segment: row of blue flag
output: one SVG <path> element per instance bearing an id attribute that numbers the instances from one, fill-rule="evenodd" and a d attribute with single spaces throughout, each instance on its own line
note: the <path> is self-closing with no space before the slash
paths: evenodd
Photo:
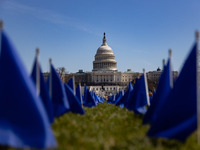
<path id="1" fill-rule="evenodd" d="M 143 124 L 150 124 L 150 128 L 147 135 L 151 137 L 158 137 L 170 139 L 176 139 L 181 141 L 185 141 L 189 135 L 197 129 L 197 133 L 199 138 L 200 138 L 199 128 L 196 127 L 200 125 L 196 122 L 200 122 L 200 115 L 196 115 L 200 113 L 200 103 L 199 98 L 200 93 L 199 78 L 199 69 L 198 53 L 199 55 L 198 46 L 198 37 L 184 63 L 184 64 L 176 81 L 173 80 L 172 66 L 171 63 L 171 51 L 169 51 L 169 58 L 167 63 L 164 68 L 160 77 L 156 92 L 153 95 L 150 102 L 150 106 L 148 108 L 148 97 L 147 86 L 145 80 L 145 73 L 137 80 L 133 87 L 130 81 L 126 93 L 120 92 L 116 95 L 111 96 L 108 100 L 108 102 L 116 105 L 117 106 L 124 107 L 138 114 L 144 114 Z"/>
<path id="2" fill-rule="evenodd" d="M 75 89 L 74 81 L 72 77 L 67 84 L 62 82 L 51 62 L 50 65 L 50 73 L 47 82 L 45 82 L 38 60 L 38 55 L 36 55 L 32 71 L 31 76 L 27 73 L 24 66 L 15 49 L 4 31 L 0 30 L 1 47 L 0 52 L 0 144 L 21 148 L 29 147 L 36 148 L 53 148 L 58 146 L 50 126 L 54 121 L 55 117 L 58 117 L 68 112 L 83 114 L 85 113 L 83 107 L 93 107 L 105 100 L 104 98 L 100 97 L 88 89 L 86 85 L 84 88 L 84 97 L 82 94 L 80 84 Z M 169 57 L 168 61 L 164 68 L 159 80 L 159 83 L 156 92 L 150 102 L 149 98 L 147 81 L 145 71 L 143 75 L 135 81 L 134 87 L 130 82 L 129 84 L 126 93 L 122 91 L 115 95 L 111 96 L 108 100 L 108 102 L 135 112 L 135 113 L 144 114 L 143 124 L 150 124 L 150 128 L 147 135 L 151 137 L 161 137 L 171 139 L 177 139 L 184 142 L 188 136 L 197 129 L 198 116 L 197 114 L 200 107 L 196 105 L 199 103 L 199 95 L 200 91 L 198 83 L 198 41 L 196 41 L 189 54 L 176 81 L 173 81 L 172 72 L 171 57 Z"/>
<path id="3" fill-rule="evenodd" d="M 147 110 L 146 105 L 150 104 L 149 103 L 149 96 L 147 91 L 148 87 L 146 79 L 146 75 L 145 73 L 139 78 L 141 79 L 136 79 L 136 81 L 133 88 L 131 81 L 129 84 L 125 93 L 121 91 L 116 95 L 111 96 L 108 100 L 107 102 L 110 103 L 114 104 L 123 108 L 124 107 L 128 109 L 129 110 L 133 111 L 138 114 L 145 114 Z"/>
<path id="4" fill-rule="evenodd" d="M 67 84 L 62 82 L 60 78 L 52 64 L 50 64 L 50 73 L 47 82 L 45 80 L 40 66 L 38 60 L 38 51 L 35 59 L 31 75 L 30 77 L 16 51 L 4 30 L 0 29 L 1 46 L 0 53 L 0 144 L 20 148 L 24 148 L 28 147 L 33 148 L 53 148 L 57 147 L 57 143 L 52 131 L 51 125 L 54 121 L 55 117 L 59 117 L 65 113 L 70 112 L 84 114 L 83 106 L 90 107 L 96 106 L 99 102 L 100 103 L 106 100 L 98 96 L 94 92 L 90 92 L 86 85 L 85 87 L 84 96 L 82 96 L 81 87 L 79 84 L 75 89 L 73 77 L 71 78 Z"/>

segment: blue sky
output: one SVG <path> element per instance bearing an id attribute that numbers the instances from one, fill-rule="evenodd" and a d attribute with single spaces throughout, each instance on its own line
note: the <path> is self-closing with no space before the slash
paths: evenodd
<path id="1" fill-rule="evenodd" d="M 136 72 L 142 72 L 143 67 L 148 71 L 156 70 L 158 67 L 162 67 L 162 59 L 168 59 L 168 49 L 172 48 L 172 62 L 174 70 L 179 70 L 195 40 L 194 35 L 196 29 L 200 29 L 200 0 L 61 0 L 57 1 L 51 0 L 0 0 L 0 19 L 4 19 L 4 28 L 12 41 L 29 72 L 31 70 L 35 54 L 35 48 L 40 47 L 40 61 L 43 71 L 49 71 L 49 66 L 48 61 L 51 57 L 55 67 L 65 67 L 68 72 L 76 72 L 80 69 L 87 71 L 91 71 L 93 66 L 94 57 L 98 48 L 102 43 L 103 33 L 106 32 L 107 41 L 108 45 L 112 48 L 116 58 L 118 71 L 124 72 L 129 68 Z"/>

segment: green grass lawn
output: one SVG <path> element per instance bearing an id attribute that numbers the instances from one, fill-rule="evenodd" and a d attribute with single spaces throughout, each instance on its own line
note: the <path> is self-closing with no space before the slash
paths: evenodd
<path id="1" fill-rule="evenodd" d="M 174 140 L 154 139 L 149 138 L 146 136 L 149 126 L 142 126 L 142 120 L 143 116 L 134 115 L 134 113 L 124 108 L 124 109 L 105 102 L 100 104 L 96 107 L 90 108 L 85 108 L 85 115 L 81 115 L 70 113 L 65 114 L 62 116 L 56 119 L 52 127 L 59 146 L 58 149 L 61 150 L 99 150 L 97 149 L 114 150 L 129 150 L 127 149 L 134 150 L 164 150 L 168 149 L 173 150 L 194 150 L 192 149 L 200 150 L 200 143 L 198 146 L 196 139 L 196 133 L 193 133 L 184 144 Z M 7 150 L 12 150 L 14 149 L 3 146 L 0 146 L 0 150 L 4 149 Z"/>
<path id="2" fill-rule="evenodd" d="M 66 149 L 70 150 L 75 149 L 91 150 L 96 149 L 120 149 L 118 150 L 126 149 L 135 150 L 142 149 L 156 149 L 160 150 L 165 149 L 182 149 L 187 150 L 196 149 L 200 150 L 200 145 L 197 144 L 196 139 L 196 133 L 192 134 L 185 143 L 181 143 L 177 141 L 173 140 L 153 139 L 147 137 L 146 134 L 150 126 L 142 126 L 142 120 L 143 116 L 134 115 L 134 113 L 124 108 L 124 109 L 121 108 L 108 103 L 100 103 L 97 107 L 89 108 L 85 108 L 85 115 L 79 115 L 70 113 L 66 114 L 61 117 L 56 119 L 53 125 L 53 129 L 59 145 L 59 149 Z"/>

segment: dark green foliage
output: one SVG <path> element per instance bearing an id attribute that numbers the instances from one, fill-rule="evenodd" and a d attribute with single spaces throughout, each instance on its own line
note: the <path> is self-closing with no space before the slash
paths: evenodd
<path id="1" fill-rule="evenodd" d="M 53 129 L 59 145 L 59 149 L 86 149 L 84 150 L 92 149 L 120 149 L 118 150 L 126 149 L 153 149 L 151 150 L 157 149 L 161 150 L 170 149 L 185 149 L 183 150 L 192 149 L 200 149 L 200 145 L 197 145 L 195 132 L 184 144 L 174 140 L 155 139 L 151 139 L 146 136 L 149 126 L 142 126 L 142 116 L 134 115 L 134 113 L 125 109 L 120 108 L 108 103 L 104 103 L 97 106 L 98 107 L 88 108 L 84 108 L 86 112 L 85 115 L 79 115 L 70 113 L 66 114 L 61 117 L 57 119 L 53 125 Z"/>
<path id="2" fill-rule="evenodd" d="M 146 136 L 149 126 L 143 126 L 142 123 L 143 116 L 139 115 L 134 115 L 134 113 L 124 108 L 124 109 L 121 108 L 108 103 L 104 103 L 97 106 L 98 107 L 88 108 L 84 108 L 86 112 L 85 115 L 81 115 L 70 113 L 68 113 L 56 119 L 52 127 L 59 146 L 58 150 L 97 150 L 101 149 L 110 150 L 157 150 L 200 150 L 200 143 L 198 146 L 196 138 L 196 133 L 194 133 L 189 137 L 185 143 L 174 140 L 159 139 L 153 138 L 149 138 Z M 15 149 L 4 146 L 0 146 L 0 150 L 13 150 Z"/>

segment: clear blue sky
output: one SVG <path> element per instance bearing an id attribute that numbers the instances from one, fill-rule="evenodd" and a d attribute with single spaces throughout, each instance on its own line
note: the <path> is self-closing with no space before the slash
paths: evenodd
<path id="1" fill-rule="evenodd" d="M 53 58 L 53 63 L 55 67 L 65 67 L 68 72 L 77 72 L 79 68 L 87 71 L 91 71 L 93 66 L 94 57 L 99 46 L 102 44 L 103 32 L 106 32 L 107 42 L 109 46 L 113 49 L 117 63 L 118 70 L 123 72 L 129 68 L 136 72 L 142 72 L 143 67 L 148 71 L 156 70 L 158 66 L 162 67 L 162 59 L 167 59 L 168 55 L 168 49 L 172 48 L 172 62 L 174 70 L 179 70 L 188 53 L 194 42 L 194 33 L 196 29 L 200 29 L 200 0 L 61 0 L 57 1 L 53 0 L 0 0 L 0 19 L 4 19 L 4 28 L 12 41 L 29 72 L 31 70 L 35 54 L 36 47 L 40 47 L 40 61 L 43 71 L 48 71 L 49 68 L 48 63 L 49 58 Z"/>

